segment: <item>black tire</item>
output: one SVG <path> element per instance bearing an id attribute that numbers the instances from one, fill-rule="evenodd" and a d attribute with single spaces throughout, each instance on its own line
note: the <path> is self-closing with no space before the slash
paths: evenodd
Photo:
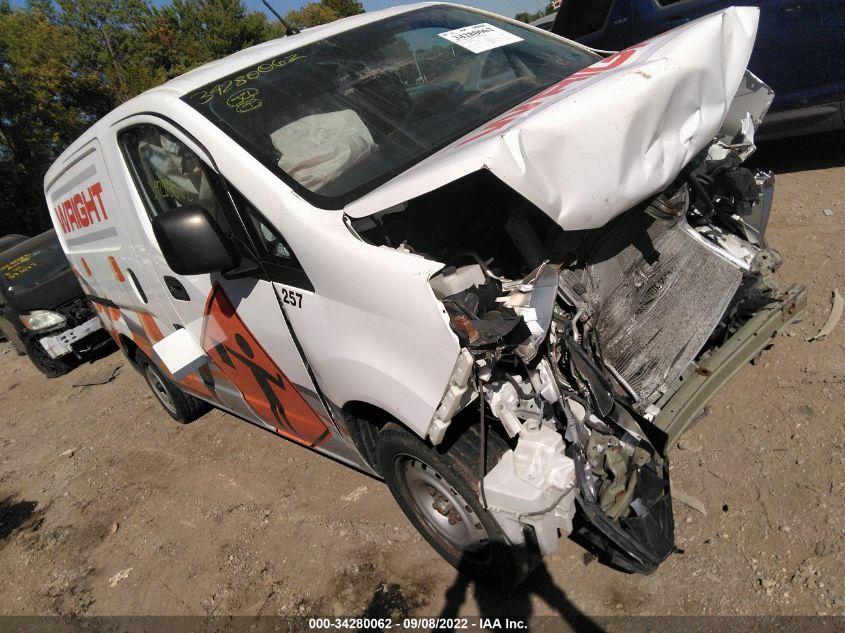
<path id="1" fill-rule="evenodd" d="M 23 341 L 27 355 L 36 368 L 48 378 L 55 378 L 67 374 L 78 365 L 78 361 L 72 353 L 59 358 L 51 358 L 40 344 L 37 339 L 27 337 Z"/>
<path id="2" fill-rule="evenodd" d="M 183 424 L 187 424 L 194 421 L 212 409 L 211 405 L 181 390 L 177 385 L 161 372 L 157 366 L 142 352 L 138 351 L 136 355 L 136 362 L 138 367 L 156 398 L 168 414 L 175 420 Z"/>
<path id="3" fill-rule="evenodd" d="M 411 522 L 437 552 L 461 573 L 479 582 L 501 589 L 509 589 L 525 579 L 539 558 L 523 547 L 516 547 L 509 544 L 503 532 L 491 515 L 485 510 L 479 497 L 480 426 L 476 424 L 466 429 L 447 446 L 433 447 L 397 424 L 387 423 L 377 437 L 377 452 L 381 473 L 398 504 Z M 496 464 L 508 447 L 502 438 L 488 430 L 486 452 L 487 471 Z M 454 544 L 455 531 L 472 532 L 469 527 L 474 527 L 477 541 L 468 547 Z M 428 497 L 419 490 L 427 487 L 432 509 L 428 508 Z M 455 499 L 465 501 L 463 510 L 455 515 L 460 508 Z M 477 521 L 474 526 L 466 518 Z M 436 490 L 438 484 L 446 491 Z M 421 494 L 426 503 L 420 504 Z"/>

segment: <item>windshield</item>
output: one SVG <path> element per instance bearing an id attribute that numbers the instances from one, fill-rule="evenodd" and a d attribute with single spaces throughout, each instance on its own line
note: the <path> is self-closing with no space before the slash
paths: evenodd
<path id="1" fill-rule="evenodd" d="M 41 282 L 52 277 L 68 268 L 69 264 L 57 238 L 54 236 L 47 240 L 28 248 L 23 245 L 15 248 L 10 252 L 4 253 L 0 260 L 0 282 L 3 288 L 10 297 L 31 289 Z"/>
<path id="2" fill-rule="evenodd" d="M 232 136 L 241 145 L 313 203 L 323 208 L 340 208 L 443 147 L 560 80 L 600 59 L 553 36 L 465 9 L 436 5 L 401 14 L 315 42 L 225 77 L 185 96 L 184 100 Z"/>

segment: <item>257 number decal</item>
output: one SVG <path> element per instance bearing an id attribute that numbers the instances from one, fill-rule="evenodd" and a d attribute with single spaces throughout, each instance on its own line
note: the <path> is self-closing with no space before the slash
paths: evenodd
<path id="1" fill-rule="evenodd" d="M 302 295 L 301 293 L 282 288 L 281 291 L 281 296 L 284 303 L 293 307 L 300 308 L 302 307 Z"/>

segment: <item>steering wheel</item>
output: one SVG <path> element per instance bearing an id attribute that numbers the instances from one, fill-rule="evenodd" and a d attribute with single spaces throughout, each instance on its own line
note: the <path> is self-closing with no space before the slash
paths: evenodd
<path id="1" fill-rule="evenodd" d="M 462 86 L 457 82 L 449 82 L 448 84 L 428 90 L 419 95 L 408 110 L 403 118 L 404 123 L 410 122 L 416 120 L 421 113 L 424 115 L 435 106 L 453 94 L 455 90 L 460 90 Z"/>

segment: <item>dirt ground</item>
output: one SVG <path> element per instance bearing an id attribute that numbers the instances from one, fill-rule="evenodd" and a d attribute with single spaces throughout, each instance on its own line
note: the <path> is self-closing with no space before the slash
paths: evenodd
<path id="1" fill-rule="evenodd" d="M 578 610 L 587 616 L 635 614 L 845 614 L 845 484 L 843 462 L 845 383 L 845 322 L 825 340 L 808 342 L 828 318 L 833 287 L 845 292 L 845 134 L 776 142 L 763 146 L 754 161 L 777 171 L 775 206 L 767 237 L 786 259 L 779 278 L 786 284 L 802 281 L 809 288 L 809 309 L 804 321 L 791 327 L 757 365 L 745 367 L 671 453 L 673 486 L 703 503 L 707 515 L 675 502 L 676 539 L 683 552 L 673 555 L 651 576 L 628 575 L 600 565 L 569 540 L 512 596 L 497 596 L 463 581 L 413 530 L 382 483 L 215 410 L 193 424 L 181 427 L 165 414 L 140 378 L 118 352 L 50 382 L 4 344 L 0 350 L 0 614 L 185 614 L 436 615 L 440 614 L 555 615 Z M 103 385 L 76 388 L 72 385 L 109 367 L 119 368 L 115 380 Z"/>

